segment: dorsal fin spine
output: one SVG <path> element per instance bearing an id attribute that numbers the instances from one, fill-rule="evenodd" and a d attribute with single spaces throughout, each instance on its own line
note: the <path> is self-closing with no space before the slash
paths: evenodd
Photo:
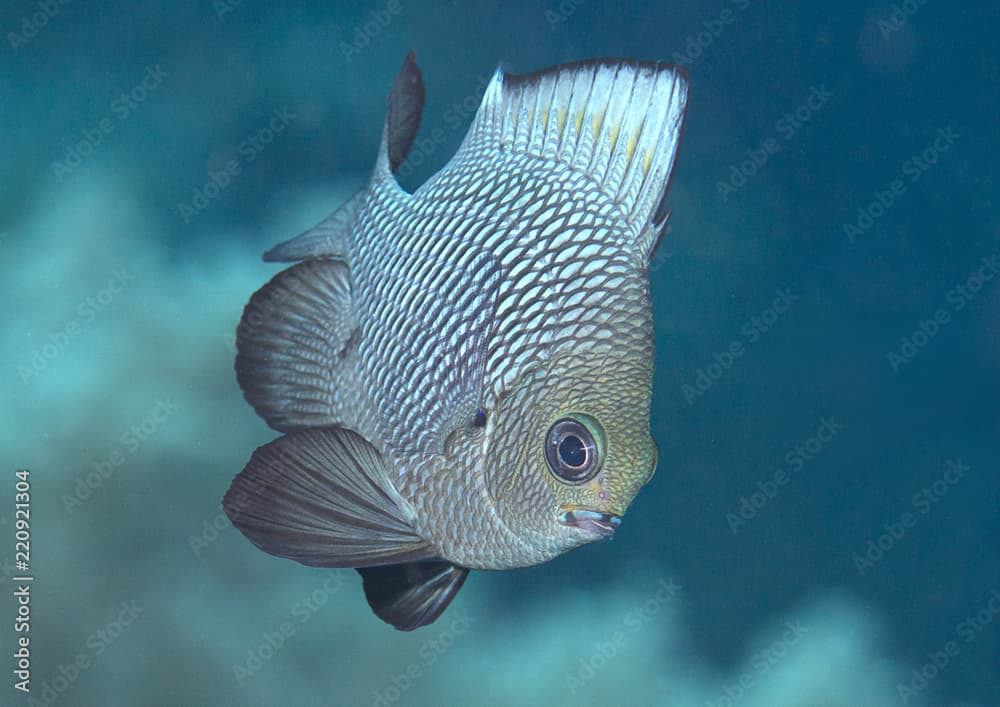
<path id="1" fill-rule="evenodd" d="M 651 220 L 670 178 L 686 107 L 687 79 L 683 71 L 667 64 L 606 59 L 564 65 L 531 74 L 507 76 L 498 70 L 486 90 L 484 99 L 458 155 L 468 151 L 471 159 L 486 147 L 555 161 L 593 177 L 600 188 L 620 206 L 638 236 Z"/>

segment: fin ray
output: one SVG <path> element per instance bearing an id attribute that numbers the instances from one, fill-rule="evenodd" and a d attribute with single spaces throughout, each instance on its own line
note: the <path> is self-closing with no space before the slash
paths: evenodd
<path id="1" fill-rule="evenodd" d="M 366 190 L 361 190 L 334 212 L 315 225 L 302 233 L 271 248 L 263 256 L 264 262 L 292 262 L 313 258 L 330 258 L 347 261 L 355 219 L 367 197 Z"/>
<path id="2" fill-rule="evenodd" d="M 440 559 L 434 560 L 360 568 L 366 598 L 374 613 L 382 620 L 400 630 L 411 630 L 433 623 L 454 599 L 469 574 L 469 570 Z"/>
<path id="3" fill-rule="evenodd" d="M 253 295 L 244 310 L 237 332 L 236 372 L 238 381 L 247 400 L 271 427 L 280 430 L 336 424 L 355 426 L 356 406 L 349 396 L 352 386 L 343 376 L 348 367 L 341 365 L 348 354 L 357 324 L 353 313 L 350 277 L 345 263 L 334 260 L 307 260 L 281 272 Z"/>
<path id="4" fill-rule="evenodd" d="M 333 258 L 346 261 L 350 251 L 356 219 L 368 197 L 368 188 L 361 190 L 339 208 L 315 226 L 267 251 L 262 258 L 267 262 L 291 262 L 311 258 Z M 421 73 L 416 64 L 414 51 L 409 51 L 405 59 L 388 98 L 388 108 L 386 120 L 384 144 L 389 171 L 395 173 L 406 157 L 412 146 L 420 125 L 425 99 L 425 90 Z"/>
<path id="5" fill-rule="evenodd" d="M 386 475 L 383 459 L 376 449 L 361 436 L 342 427 L 294 431 L 258 448 L 242 472 L 236 476 L 224 498 L 223 507 L 231 522 L 255 545 L 266 552 L 316 567 L 355 567 L 425 559 L 435 556 L 431 546 L 412 529 L 413 509 L 396 491 Z"/>
<path id="6" fill-rule="evenodd" d="M 410 50 L 407 55 L 396 79 L 388 100 L 387 124 L 389 139 L 387 146 L 390 170 L 395 173 L 406 157 L 416 136 L 421 121 L 425 97 L 425 89 L 420 71 L 416 64 L 414 51 Z"/>
<path id="7" fill-rule="evenodd" d="M 592 175 L 603 191 L 622 207 L 626 219 L 639 235 L 654 215 L 668 186 L 676 156 L 686 110 L 688 82 L 685 71 L 669 64 L 611 59 L 602 59 L 561 65 L 538 72 L 521 75 L 505 75 L 499 69 L 485 92 L 482 104 L 460 150 L 476 160 L 484 147 L 559 161 L 572 169 Z"/>

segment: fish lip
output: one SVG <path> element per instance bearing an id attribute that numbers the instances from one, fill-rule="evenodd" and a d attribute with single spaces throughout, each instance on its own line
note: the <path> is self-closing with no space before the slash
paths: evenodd
<path id="1" fill-rule="evenodd" d="M 584 508 L 571 508 L 562 512 L 557 520 L 563 525 L 578 528 L 584 531 L 602 538 L 610 538 L 621 523 L 621 517 L 614 514 L 602 512 Z"/>

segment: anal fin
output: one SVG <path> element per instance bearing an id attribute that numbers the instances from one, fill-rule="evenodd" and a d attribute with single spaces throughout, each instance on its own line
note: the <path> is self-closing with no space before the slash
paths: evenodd
<path id="1" fill-rule="evenodd" d="M 400 630 L 408 631 L 433 623 L 452 601 L 466 580 L 469 570 L 440 559 L 359 568 L 367 601 L 375 614 L 382 620 Z"/>

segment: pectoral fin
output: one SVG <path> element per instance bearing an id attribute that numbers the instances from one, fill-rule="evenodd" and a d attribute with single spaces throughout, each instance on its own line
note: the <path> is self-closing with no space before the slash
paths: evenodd
<path id="1" fill-rule="evenodd" d="M 433 623 L 453 600 L 468 576 L 469 570 L 439 559 L 427 561 L 368 567 L 357 570 L 362 575 L 365 594 L 371 608 L 378 617 L 400 630 L 411 630 Z"/>
<path id="2" fill-rule="evenodd" d="M 223 501 L 223 509 L 236 527 L 259 548 L 271 554 L 318 567 L 354 567 L 416 561 L 435 557 L 434 550 L 412 527 L 413 509 L 396 491 L 386 473 L 382 457 L 374 447 L 357 433 L 343 428 L 332 427 L 294 431 L 258 448 L 242 472 L 236 476 Z"/>

